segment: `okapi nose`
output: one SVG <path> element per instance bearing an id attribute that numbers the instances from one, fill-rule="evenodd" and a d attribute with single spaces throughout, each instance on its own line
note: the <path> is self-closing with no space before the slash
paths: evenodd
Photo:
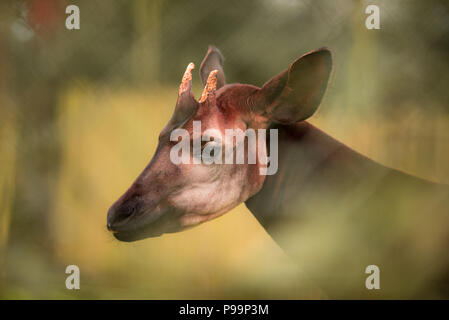
<path id="1" fill-rule="evenodd" d="M 110 231 L 115 231 L 114 228 L 117 223 L 118 219 L 116 218 L 120 215 L 118 215 L 114 205 L 108 210 L 107 217 L 107 229 Z"/>
<path id="2" fill-rule="evenodd" d="M 107 229 L 110 231 L 117 231 L 117 227 L 118 229 L 136 210 L 137 205 L 132 205 L 128 204 L 123 204 L 119 205 L 115 204 L 111 206 L 112 207 L 108 210 L 107 219 Z"/>

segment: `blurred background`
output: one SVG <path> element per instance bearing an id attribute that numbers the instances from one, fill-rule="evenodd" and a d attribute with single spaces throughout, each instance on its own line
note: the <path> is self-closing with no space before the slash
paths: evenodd
<path id="1" fill-rule="evenodd" d="M 178 85 L 188 62 L 200 63 L 210 43 L 216 45 L 225 57 L 225 70 L 228 81 L 261 85 L 307 51 L 325 46 L 333 49 L 334 70 L 325 99 L 311 122 L 347 145 L 381 163 L 434 181 L 449 183 L 449 4 L 446 0 L 415 1 L 251 0 L 247 1 L 101 0 L 8 0 L 0 2 L 0 298 L 34 299 L 127 298 L 161 299 L 184 298 L 338 298 L 345 294 L 330 295 L 316 286 L 301 266 L 291 261 L 266 233 L 243 204 L 218 219 L 185 232 L 132 243 L 119 243 L 108 233 L 105 226 L 107 209 L 129 186 L 149 161 L 156 147 L 158 134 L 170 117 L 176 101 Z M 72 264 L 79 265 L 81 272 L 81 290 L 68 291 L 65 287 L 65 267 Z M 81 15 L 81 30 L 67 30 L 65 8 L 71 4 L 79 5 Z M 381 30 L 367 30 L 365 9 L 370 3 L 380 6 Z M 305 243 L 318 243 L 324 236 L 312 230 L 303 237 Z M 202 90 L 199 78 L 195 73 L 193 90 L 198 98 Z"/>

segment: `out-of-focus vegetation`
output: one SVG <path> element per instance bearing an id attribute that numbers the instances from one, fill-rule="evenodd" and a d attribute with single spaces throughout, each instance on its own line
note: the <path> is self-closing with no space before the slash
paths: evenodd
<path id="1" fill-rule="evenodd" d="M 345 297 L 345 291 L 323 292 L 300 266 L 292 262 L 270 238 L 243 204 L 218 219 L 188 231 L 129 244 L 119 243 L 105 230 L 106 210 L 126 189 L 149 161 L 156 147 L 158 134 L 171 115 L 176 99 L 177 87 L 186 65 L 191 61 L 199 65 L 208 44 L 215 44 L 224 53 L 227 81 L 260 84 L 288 66 L 291 61 L 307 51 L 324 46 L 330 47 L 334 54 L 334 71 L 325 100 L 311 122 L 351 147 L 379 162 L 434 181 L 449 183 L 449 95 L 447 88 L 449 81 L 449 7 L 445 1 L 375 1 L 381 7 L 381 30 L 367 30 L 364 25 L 366 1 L 303 1 L 287 0 L 265 1 L 102 1 L 76 1 L 81 10 L 81 31 L 69 31 L 64 28 L 65 7 L 73 1 L 53 0 L 1 1 L 0 13 L 0 298 L 310 298 Z M 339 236 L 339 230 L 328 225 L 319 230 L 308 230 L 301 238 L 309 249 L 303 251 L 305 261 L 317 261 L 326 254 L 320 246 L 321 241 Z M 77 264 L 81 270 L 81 291 L 70 291 L 65 288 L 65 266 Z M 194 82 L 196 96 L 201 93 L 200 80 L 196 75 Z M 317 270 L 332 272 L 321 265 Z"/>

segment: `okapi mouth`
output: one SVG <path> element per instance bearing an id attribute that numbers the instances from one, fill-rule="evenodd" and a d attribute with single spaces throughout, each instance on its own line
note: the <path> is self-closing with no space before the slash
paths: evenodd
<path id="1" fill-rule="evenodd" d="M 155 231 L 150 229 L 152 228 L 146 228 L 144 229 L 135 231 L 127 232 L 117 232 L 113 233 L 113 236 L 118 240 L 124 242 L 131 242 L 141 240 L 148 238 L 157 237 L 162 235 L 164 233 L 161 231 Z"/>
<path id="2" fill-rule="evenodd" d="M 158 217 L 154 218 L 154 213 L 146 214 L 153 217 L 145 219 L 145 214 L 143 214 L 141 219 L 134 221 L 131 220 L 128 222 L 129 226 L 125 229 L 113 231 L 113 236 L 118 240 L 124 242 L 131 242 L 160 236 L 165 233 L 172 233 L 180 231 L 182 228 L 178 221 L 179 214 L 172 210 L 163 210 L 157 213 Z"/>

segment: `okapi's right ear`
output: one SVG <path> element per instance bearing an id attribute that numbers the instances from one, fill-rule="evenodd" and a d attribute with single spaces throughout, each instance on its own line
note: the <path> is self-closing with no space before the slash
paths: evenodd
<path id="1" fill-rule="evenodd" d="M 216 88 L 217 90 L 225 85 L 225 77 L 222 65 L 224 60 L 222 55 L 218 49 L 213 46 L 209 46 L 206 54 L 200 66 L 200 74 L 202 81 L 203 85 L 206 85 L 210 72 L 214 70 L 218 70 Z"/>
<path id="2" fill-rule="evenodd" d="M 317 109 L 321 101 L 327 86 L 332 67 L 332 61 L 331 52 L 325 48 L 307 53 L 293 62 L 288 69 L 282 72 L 264 84 L 258 93 L 258 99 L 259 108 L 263 108 L 266 110 L 260 110 L 272 121 L 283 123 L 295 123 L 306 119 L 313 115 Z"/>

